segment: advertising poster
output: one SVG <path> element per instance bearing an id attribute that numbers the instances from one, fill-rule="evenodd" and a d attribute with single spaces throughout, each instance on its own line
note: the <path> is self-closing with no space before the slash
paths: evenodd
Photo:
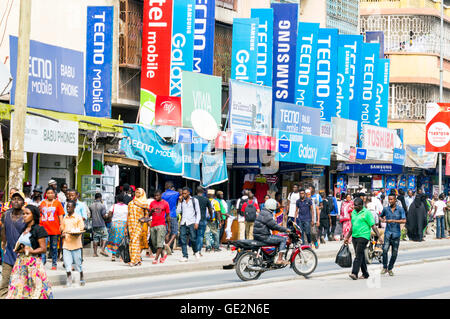
<path id="1" fill-rule="evenodd" d="M 259 19 L 235 18 L 233 20 L 232 51 L 231 62 L 231 79 L 254 83 L 256 83 L 257 77 L 257 64 L 258 42 L 258 36 Z"/>
<path id="2" fill-rule="evenodd" d="M 338 44 L 339 38 L 337 29 L 323 29 L 322 27 L 319 31 L 319 37 L 318 42 L 316 76 L 314 94 L 313 107 L 320 108 L 322 121 L 331 121 L 331 118 L 336 116 L 336 91 L 338 62 Z"/>
<path id="3" fill-rule="evenodd" d="M 245 131 L 251 134 L 259 133 L 260 134 L 270 136 L 272 133 L 272 91 L 270 87 L 261 86 L 256 84 L 242 82 L 234 80 L 230 80 L 229 120 L 229 128 L 233 131 Z"/>
<path id="4" fill-rule="evenodd" d="M 295 105 L 295 104 L 279 102 L 275 102 L 274 115 L 274 129 L 302 134 L 313 135 L 320 135 L 320 110 L 315 108 Z"/>
<path id="5" fill-rule="evenodd" d="M 402 175 L 399 177 L 398 184 L 398 189 L 401 189 L 406 191 L 407 189 L 407 177 L 406 175 Z"/>
<path id="6" fill-rule="evenodd" d="M 112 60 L 113 34 L 113 24 L 114 6 L 105 6 L 101 7 L 87 6 L 87 30 L 86 53 L 86 86 L 85 111 L 87 116 L 102 117 L 111 117 Z"/>
<path id="7" fill-rule="evenodd" d="M 181 97 L 161 96 L 156 97 L 155 110 L 155 125 L 162 125 L 175 126 L 179 127 L 183 125 L 181 125 Z"/>
<path id="8" fill-rule="evenodd" d="M 224 152 L 219 152 L 215 154 L 202 154 L 202 166 L 201 170 L 202 174 L 202 187 L 206 188 L 215 185 L 220 184 L 228 180 L 228 175 L 225 154 Z"/>
<path id="9" fill-rule="evenodd" d="M 406 155 L 406 151 L 404 149 L 394 148 L 393 153 L 393 163 L 398 165 L 402 165 L 403 166 L 405 162 Z"/>
<path id="10" fill-rule="evenodd" d="M 194 36 L 194 57 L 193 72 L 211 75 L 213 74 L 214 53 L 215 20 L 215 0 L 196 0 L 195 13 Z"/>
<path id="11" fill-rule="evenodd" d="M 376 81 L 377 85 L 376 93 L 375 112 L 375 116 L 374 125 L 382 127 L 387 127 L 388 117 L 389 86 L 390 68 L 390 59 L 379 59 L 376 71 L 376 75 L 377 79 Z"/>
<path id="12" fill-rule="evenodd" d="M 274 16 L 273 9 L 269 8 L 263 9 L 251 9 L 251 18 L 259 18 L 258 34 L 257 67 L 256 71 L 257 75 L 256 84 L 271 87 L 272 85 L 273 59 L 273 26 Z"/>
<path id="13" fill-rule="evenodd" d="M 194 28 L 193 28 L 195 16 L 195 0 L 173 0 L 173 20 L 177 23 L 173 23 L 172 30 L 171 53 L 170 86 L 170 96 L 181 96 L 181 81 L 182 71 L 192 71 L 193 67 L 194 43 Z"/>
<path id="14" fill-rule="evenodd" d="M 183 163 L 184 167 L 183 172 L 183 178 L 197 181 L 201 181 L 200 163 L 202 154 L 201 150 L 195 147 L 195 144 L 182 144 L 183 150 Z"/>
<path id="15" fill-rule="evenodd" d="M 408 189 L 410 190 L 414 190 L 414 192 L 417 186 L 417 177 L 414 175 L 409 175 L 408 178 Z"/>
<path id="16" fill-rule="evenodd" d="M 450 153 L 450 130 L 449 126 L 450 120 L 450 103 L 427 103 L 426 108 L 426 152 L 439 152 Z"/>
<path id="17" fill-rule="evenodd" d="M 395 176 L 386 176 L 386 192 L 388 195 L 391 191 L 392 190 L 397 188 L 397 177 Z"/>
<path id="18" fill-rule="evenodd" d="M 384 188 L 383 177 L 382 175 L 373 175 L 372 178 L 372 188 L 375 189 L 379 189 Z"/>
<path id="19" fill-rule="evenodd" d="M 350 64 L 351 48 L 339 47 L 338 50 L 338 60 L 337 87 L 336 96 L 337 100 L 336 109 L 336 117 L 338 118 L 349 119 L 349 115 L 350 111 L 349 107 L 350 103 L 349 96 L 350 98 Z"/>
<path id="20" fill-rule="evenodd" d="M 317 65 L 317 44 L 318 42 L 320 23 L 310 23 L 300 22 L 298 26 L 297 47 L 296 79 L 295 86 L 295 104 L 302 106 L 313 107 L 313 99 L 314 95 L 312 93 L 315 87 L 315 81 Z"/>

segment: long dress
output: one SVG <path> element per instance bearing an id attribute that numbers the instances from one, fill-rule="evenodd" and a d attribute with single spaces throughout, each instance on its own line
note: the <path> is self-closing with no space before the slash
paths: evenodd
<path id="1" fill-rule="evenodd" d="M 342 234 L 344 238 L 345 238 L 350 231 L 352 226 L 351 221 L 351 212 L 352 212 L 354 208 L 353 201 L 346 201 L 346 200 L 342 202 L 340 216 L 340 223 L 342 223 Z M 349 240 L 352 241 L 352 236 L 350 236 Z"/>
<path id="2" fill-rule="evenodd" d="M 126 231 L 127 215 L 128 208 L 126 204 L 120 203 L 122 204 L 114 204 L 113 209 L 113 215 L 110 229 L 108 233 L 108 240 L 106 246 L 106 250 L 113 255 L 116 255 L 120 244 L 125 236 Z M 117 218 L 119 214 L 121 215 L 120 218 Z"/>
<path id="3" fill-rule="evenodd" d="M 144 217 L 144 210 L 135 204 L 134 200 L 128 204 L 128 218 L 127 220 L 130 239 L 129 245 L 130 249 L 130 257 L 131 259 L 130 264 L 136 264 L 141 262 L 141 242 L 142 230 L 143 230 L 141 221 L 139 223 L 139 219 Z"/>
<path id="4" fill-rule="evenodd" d="M 410 206 L 408 211 L 407 218 L 406 226 L 408 237 L 413 241 L 421 241 L 423 238 L 424 230 L 427 224 L 427 210 L 424 205 L 420 198 L 416 197 L 416 198 Z"/>

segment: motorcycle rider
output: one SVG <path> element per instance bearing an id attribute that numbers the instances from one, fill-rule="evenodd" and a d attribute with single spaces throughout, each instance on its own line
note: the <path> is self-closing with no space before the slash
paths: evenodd
<path id="1" fill-rule="evenodd" d="M 277 208 L 277 203 L 274 199 L 270 199 L 265 202 L 264 208 L 260 212 L 255 221 L 253 235 L 255 240 L 263 242 L 269 245 L 278 245 L 279 249 L 279 253 L 278 260 L 274 263 L 276 264 L 286 265 L 290 262 L 283 259 L 283 254 L 286 250 L 286 242 L 287 238 L 276 235 L 271 235 L 271 230 L 276 230 L 282 232 L 290 233 L 290 230 L 277 224 L 274 219 L 273 215 Z"/>

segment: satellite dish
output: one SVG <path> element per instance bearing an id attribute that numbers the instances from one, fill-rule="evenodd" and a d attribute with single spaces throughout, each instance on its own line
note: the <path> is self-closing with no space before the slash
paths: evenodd
<path id="1" fill-rule="evenodd" d="M 212 140 L 216 138 L 219 132 L 218 126 L 215 120 L 211 114 L 204 110 L 196 109 L 191 114 L 191 119 L 192 125 L 196 133 L 201 137 L 207 140 Z"/>
<path id="2" fill-rule="evenodd" d="M 9 71 L 5 65 L 0 63 L 0 96 L 8 94 L 10 92 L 12 85 L 12 81 L 13 79 Z"/>

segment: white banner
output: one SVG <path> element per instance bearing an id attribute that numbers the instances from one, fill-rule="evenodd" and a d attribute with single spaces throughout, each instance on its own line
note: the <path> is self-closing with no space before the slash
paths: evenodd
<path id="1" fill-rule="evenodd" d="M 24 151 L 32 153 L 53 154 L 57 155 L 78 156 L 78 122 L 73 121 L 61 120 L 58 122 L 37 116 L 27 115 L 26 118 L 24 144 Z M 14 134 L 12 130 L 13 126 L 13 113 L 11 116 L 11 135 Z"/>
<path id="2" fill-rule="evenodd" d="M 342 143 L 349 146 L 356 146 L 357 136 L 358 122 L 356 121 L 340 118 L 332 117 L 332 144 L 338 145 L 338 144 Z"/>

